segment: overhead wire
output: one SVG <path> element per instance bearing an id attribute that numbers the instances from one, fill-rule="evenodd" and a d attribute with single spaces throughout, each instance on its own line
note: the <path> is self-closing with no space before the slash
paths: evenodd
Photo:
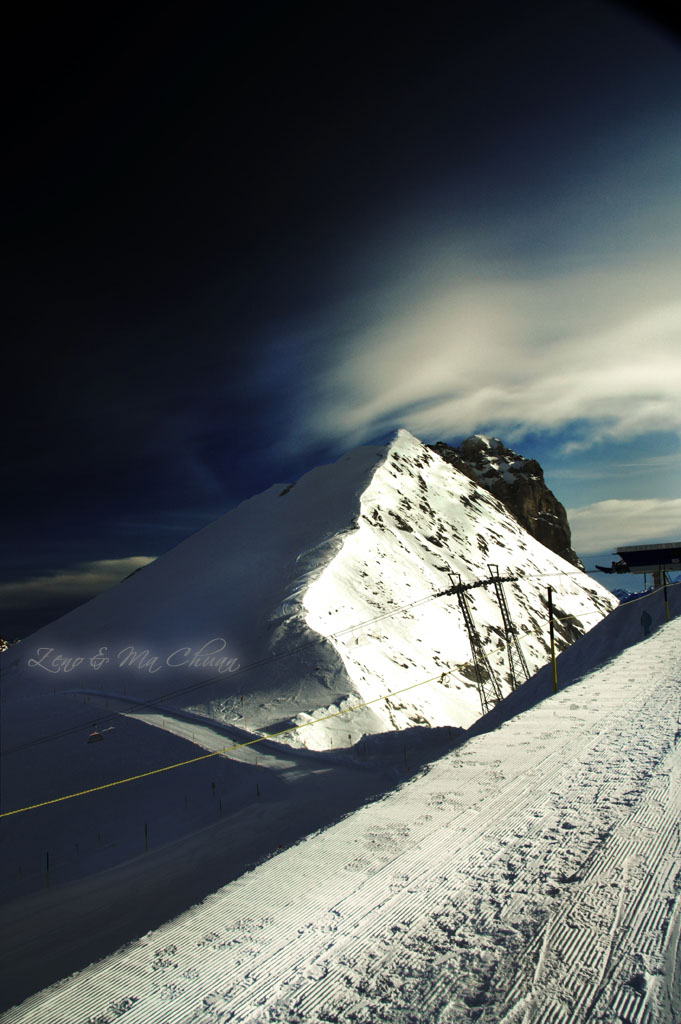
<path id="1" fill-rule="evenodd" d="M 131 776 L 72 793 L 66 794 L 9 811 L 0 812 L 0 818 L 11 817 L 25 812 L 118 786 L 199 762 L 259 743 L 265 740 L 273 740 L 279 737 L 354 711 L 431 682 L 442 679 L 448 673 L 444 672 L 437 675 L 372 699 L 309 721 L 272 733 L 262 734 L 250 740 L 233 744 L 212 752 L 179 762 L 153 769 Z"/>

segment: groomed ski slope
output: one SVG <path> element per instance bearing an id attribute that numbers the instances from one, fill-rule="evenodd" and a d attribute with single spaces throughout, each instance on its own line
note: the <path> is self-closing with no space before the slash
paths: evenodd
<path id="1" fill-rule="evenodd" d="M 387 796 L 265 862 L 162 928 L 3 1015 L 2 1024 L 188 1024 L 292 1022 L 493 1022 L 497 1024 L 564 1024 L 586 1021 L 679 1024 L 681 1012 L 681 619 L 676 619 L 607 664 L 488 733 L 477 735 Z"/>

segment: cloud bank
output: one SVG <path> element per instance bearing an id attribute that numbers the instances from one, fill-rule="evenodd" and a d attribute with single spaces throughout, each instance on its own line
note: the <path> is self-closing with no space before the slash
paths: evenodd
<path id="1" fill-rule="evenodd" d="M 0 585 L 0 609 L 18 611 L 42 605 L 74 604 L 86 601 L 119 582 L 136 570 L 154 561 L 153 557 L 140 555 L 123 558 L 94 561 L 81 564 L 70 570 Z"/>
<path id="2" fill-rule="evenodd" d="M 402 425 L 423 439 L 467 434 L 488 427 L 510 442 L 530 432 L 562 431 L 578 423 L 583 425 L 566 444 L 566 451 L 613 439 L 622 440 L 655 430 L 681 431 L 681 344 L 681 311 L 667 267 L 645 274 L 598 271 L 547 278 L 464 280 L 455 275 L 448 286 L 433 293 L 401 297 L 384 296 L 384 308 L 364 308 L 366 324 L 329 349 L 327 362 L 311 359 L 302 406 L 286 442 L 291 451 L 335 440 L 347 448 Z M 319 330 L 326 334 L 334 323 Z"/>
<path id="3" fill-rule="evenodd" d="M 581 554 L 599 553 L 608 550 L 614 551 L 616 547 L 640 543 L 677 541 L 681 539 L 681 499 L 664 500 L 652 499 L 623 500 L 613 499 L 596 502 L 581 508 L 567 509 L 572 535 L 573 547 Z"/>

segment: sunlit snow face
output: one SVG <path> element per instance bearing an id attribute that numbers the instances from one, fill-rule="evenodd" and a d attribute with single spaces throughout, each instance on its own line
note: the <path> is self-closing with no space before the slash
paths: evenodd
<path id="1" fill-rule="evenodd" d="M 513 684 L 508 661 L 508 646 L 496 589 L 481 585 L 495 570 L 518 579 L 507 585 L 509 610 L 519 626 L 520 643 L 531 673 L 548 659 L 548 636 L 545 606 L 547 582 L 555 583 L 559 649 L 597 623 L 615 602 L 601 587 L 530 537 L 501 503 L 459 471 L 451 467 L 405 431 L 399 431 L 361 498 L 361 511 L 356 528 L 346 536 L 341 549 L 303 596 L 307 625 L 329 639 L 342 658 L 349 686 L 370 704 L 382 731 L 424 724 L 468 726 L 481 715 L 481 697 L 470 640 L 459 599 L 449 592 L 453 583 L 475 584 L 467 599 L 491 672 L 499 678 L 504 695 Z M 332 741 L 322 722 L 299 739 L 320 749 Z M 382 694 L 395 694 L 389 701 L 378 701 Z M 317 712 L 323 718 L 329 708 Z"/>

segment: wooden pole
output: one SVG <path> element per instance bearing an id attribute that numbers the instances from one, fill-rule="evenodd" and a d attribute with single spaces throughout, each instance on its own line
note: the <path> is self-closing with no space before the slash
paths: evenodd
<path id="1" fill-rule="evenodd" d="M 557 671 L 555 649 L 554 622 L 553 615 L 553 588 L 549 585 L 548 590 L 549 624 L 552 672 L 552 685 L 554 694 L 558 693 L 557 676 Z"/>

